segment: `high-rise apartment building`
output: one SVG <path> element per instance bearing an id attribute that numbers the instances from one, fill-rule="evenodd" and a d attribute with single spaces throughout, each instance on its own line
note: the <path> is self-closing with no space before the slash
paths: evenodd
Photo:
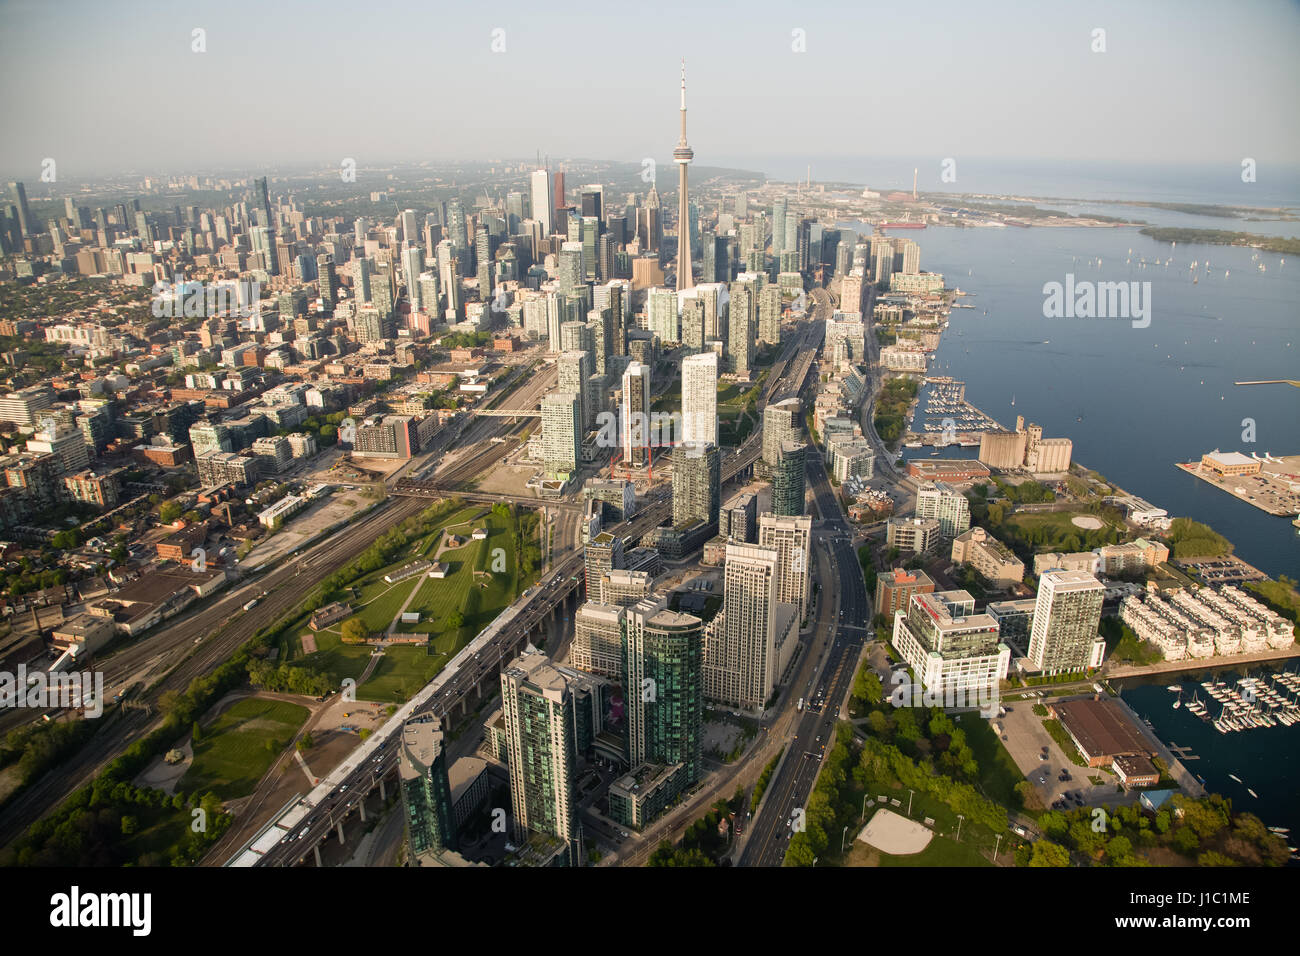
<path id="1" fill-rule="evenodd" d="M 648 463 L 650 452 L 649 418 L 651 398 L 651 380 L 649 367 L 634 360 L 624 373 L 622 384 L 621 444 L 624 461 L 630 465 L 639 467 Z"/>
<path id="2" fill-rule="evenodd" d="M 1048 570 L 1040 578 L 1027 657 L 1045 675 L 1076 672 L 1100 665 L 1104 644 L 1098 633 L 1105 588 L 1090 572 L 1077 570 Z"/>
<path id="3" fill-rule="evenodd" d="M 718 375 L 718 357 L 714 351 L 687 356 L 682 363 L 682 408 L 683 422 L 681 440 L 692 443 L 699 442 L 718 445 L 717 393 Z"/>
<path id="4" fill-rule="evenodd" d="M 526 650 L 501 672 L 501 691 L 512 805 L 512 823 L 516 842 L 527 840 L 531 833 L 547 835 L 565 842 L 569 865 L 582 864 L 582 832 L 575 785 L 577 754 L 575 697 L 568 678 L 552 664 L 543 652 Z"/>
<path id="5" fill-rule="evenodd" d="M 794 605 L 801 619 L 807 609 L 810 592 L 811 536 L 812 520 L 809 516 L 782 516 L 763 513 L 758 520 L 758 542 L 760 546 L 774 548 L 778 555 L 775 595 L 776 602 Z"/>

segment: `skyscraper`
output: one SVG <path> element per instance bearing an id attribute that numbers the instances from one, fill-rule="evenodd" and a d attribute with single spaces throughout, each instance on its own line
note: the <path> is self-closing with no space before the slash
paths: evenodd
<path id="1" fill-rule="evenodd" d="M 953 538 L 965 532 L 970 526 L 970 512 L 969 503 L 962 493 L 945 482 L 924 482 L 918 490 L 916 503 L 915 516 L 919 518 L 934 518 L 940 520 L 940 534 L 946 538 Z"/>
<path id="2" fill-rule="evenodd" d="M 705 664 L 705 695 L 711 700 L 755 710 L 763 707 L 771 695 L 777 679 L 776 626 L 776 606 L 775 591 L 779 554 L 775 548 L 747 544 L 727 543 L 724 567 L 723 608 L 711 623 L 706 641 Z"/>
<path id="3" fill-rule="evenodd" d="M 668 610 L 663 599 L 648 598 L 627 609 L 623 621 L 624 683 L 626 690 L 629 759 L 633 768 L 646 760 L 665 765 L 683 764 L 682 786 L 695 782 L 700 775 L 701 731 L 703 717 L 702 656 L 702 621 L 691 615 Z"/>
<path id="4" fill-rule="evenodd" d="M 807 608 L 809 592 L 812 518 L 808 516 L 784 516 L 766 514 L 759 516 L 758 533 L 758 545 L 775 548 L 778 553 L 777 576 L 775 591 L 775 601 L 795 605 L 801 619 Z"/>
<path id="5" fill-rule="evenodd" d="M 622 451 L 624 460 L 630 465 L 641 466 L 648 462 L 650 449 L 649 418 L 651 395 L 650 367 L 633 360 L 624 373 L 622 385 Z"/>
<path id="6" fill-rule="evenodd" d="M 1048 570 L 1040 578 L 1028 651 L 1029 660 L 1045 675 L 1076 672 L 1099 664 L 1093 649 L 1095 643 L 1100 640 L 1098 630 L 1105 588 L 1091 573 L 1077 570 Z"/>
<path id="7" fill-rule="evenodd" d="M 775 515 L 788 516 L 805 515 L 805 497 L 806 445 L 801 442 L 787 441 L 782 443 L 778 463 L 772 468 L 772 508 Z"/>
<path id="8" fill-rule="evenodd" d="M 545 654 L 530 648 L 510 663 L 500 675 L 513 816 L 513 828 L 516 841 L 528 840 L 529 831 L 554 836 L 567 843 L 569 865 L 580 865 L 582 858 L 582 835 L 574 784 L 577 760 L 575 699 L 567 677 L 552 665 Z"/>
<path id="9" fill-rule="evenodd" d="M 687 356 L 682 363 L 682 405 L 683 423 L 681 440 L 685 442 L 698 442 L 718 444 L 717 396 L 718 368 L 718 358 L 714 351 Z"/>
<path id="10" fill-rule="evenodd" d="M 789 441 L 799 441 L 802 437 L 802 408 L 798 399 L 792 398 L 766 405 L 763 412 L 762 457 L 770 471 L 780 463 L 782 444 Z"/>
<path id="11" fill-rule="evenodd" d="M 553 216 L 555 205 L 551 187 L 551 177 L 545 169 L 537 169 L 530 175 L 530 210 L 531 218 L 541 223 L 543 237 L 548 237 L 552 234 Z"/>
<path id="12" fill-rule="evenodd" d="M 674 526 L 682 528 L 702 522 L 717 524 L 720 505 L 720 453 L 717 445 L 702 443 L 680 443 L 673 451 L 672 498 Z"/>
<path id="13" fill-rule="evenodd" d="M 681 69 L 680 134 L 679 142 L 673 153 L 679 172 L 678 223 L 678 257 L 676 287 L 679 292 L 693 287 L 690 234 L 690 225 L 691 219 L 688 198 L 688 175 L 687 168 L 693 157 L 693 151 L 687 143 L 685 93 L 686 86 L 684 60 Z"/>
<path id="14" fill-rule="evenodd" d="M 401 793 L 407 826 L 407 839 L 413 856 L 456 848 L 456 836 L 443 733 L 435 719 L 411 719 L 403 726 L 398 767 Z"/>
<path id="15" fill-rule="evenodd" d="M 557 479 L 567 479 L 577 470 L 581 455 L 581 395 L 571 392 L 550 392 L 543 397 L 541 405 L 542 415 L 542 436 L 544 469 L 548 478 Z"/>

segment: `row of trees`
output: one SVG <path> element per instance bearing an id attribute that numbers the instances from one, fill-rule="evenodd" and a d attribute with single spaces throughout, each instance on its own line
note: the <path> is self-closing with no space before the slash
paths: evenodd
<path id="1" fill-rule="evenodd" d="M 1250 813 L 1234 814 L 1230 801 L 1218 794 L 1196 799 L 1178 793 L 1170 798 L 1170 803 L 1152 815 L 1136 805 L 1121 806 L 1109 811 L 1098 808 L 1081 808 L 1071 811 L 1047 811 L 1038 818 L 1046 838 L 1035 843 L 1032 852 L 1027 846 L 1017 849 L 1017 865 L 1042 866 L 1068 866 L 1072 855 L 1089 864 L 1107 866 L 1148 866 L 1148 860 L 1137 852 L 1142 849 L 1165 848 L 1204 866 L 1283 865 L 1290 856 L 1283 840 L 1270 832 L 1259 818 Z"/>

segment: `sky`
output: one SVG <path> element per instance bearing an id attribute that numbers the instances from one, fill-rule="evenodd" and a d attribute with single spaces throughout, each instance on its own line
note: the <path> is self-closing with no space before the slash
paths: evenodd
<path id="1" fill-rule="evenodd" d="M 679 59 L 687 60 L 689 138 L 699 164 L 766 170 L 777 155 L 827 166 L 864 157 L 905 156 L 938 169 L 944 158 L 1235 166 L 1249 156 L 1262 166 L 1299 166 L 1300 3 L 1271 0 L 1148 2 L 767 2 L 475 2 L 172 0 L 0 0 L 1 175 L 39 182 L 42 159 L 55 158 L 60 178 L 73 180 L 123 172 L 183 172 L 298 164 L 336 166 L 346 156 L 366 164 L 413 160 L 521 159 L 535 155 L 667 163 L 676 141 Z M 195 28 L 205 30 L 205 52 L 193 52 Z"/>

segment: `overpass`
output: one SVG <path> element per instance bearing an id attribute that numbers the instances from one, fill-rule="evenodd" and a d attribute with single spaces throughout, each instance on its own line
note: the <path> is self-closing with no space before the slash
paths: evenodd
<path id="1" fill-rule="evenodd" d="M 537 418 L 543 417 L 540 409 L 481 409 L 469 409 L 470 416 L 508 418 L 530 417 Z"/>
<path id="2" fill-rule="evenodd" d="M 502 502 L 527 507 L 543 507 L 553 511 L 582 511 L 581 504 L 573 501 L 548 499 L 532 496 L 515 496 L 500 494 L 465 491 L 449 488 L 437 481 L 405 478 L 400 480 L 388 491 L 392 496 L 437 499 L 458 498 L 468 502 L 493 504 Z"/>

